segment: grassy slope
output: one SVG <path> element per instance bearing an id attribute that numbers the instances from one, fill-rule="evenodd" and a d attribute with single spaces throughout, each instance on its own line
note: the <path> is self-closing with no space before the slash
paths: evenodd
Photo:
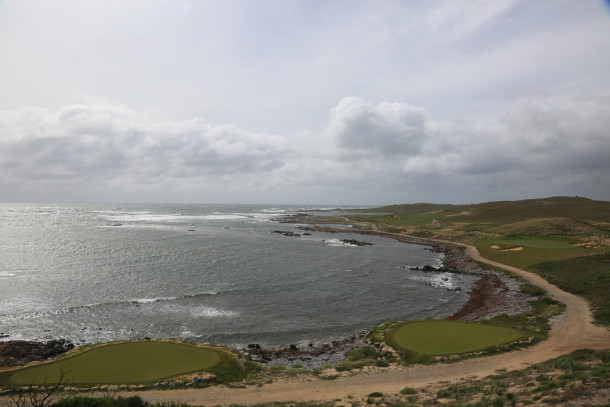
<path id="1" fill-rule="evenodd" d="M 397 233 L 404 232 L 418 236 L 463 242 L 475 244 L 483 256 L 493 260 L 543 274 L 548 279 L 567 291 L 583 296 L 592 302 L 597 321 L 610 325 L 610 301 L 606 293 L 610 292 L 610 279 L 605 261 L 609 249 L 610 227 L 610 202 L 577 197 L 551 197 L 518 201 L 503 201 L 466 205 L 413 204 L 388 206 L 366 211 L 384 213 L 384 215 L 362 215 L 357 220 L 375 223 L 380 230 Z M 503 251 L 503 249 L 522 246 L 522 251 Z M 576 242 L 589 243 L 589 247 L 574 246 Z M 491 245 L 499 245 L 500 249 L 492 249 Z"/>
<path id="2" fill-rule="evenodd" d="M 601 254 L 557 261 L 547 262 L 534 265 L 532 269 L 541 275 L 550 282 L 565 290 L 581 296 L 588 300 L 592 304 L 594 313 L 596 320 L 606 325 L 610 325 L 610 252 L 606 252 Z"/>
<path id="3" fill-rule="evenodd" d="M 589 222 L 610 222 L 610 202 L 590 200 L 586 198 L 570 197 L 552 197 L 548 198 L 514 201 L 506 201 L 483 203 L 470 206 L 473 210 L 473 215 L 460 215 L 455 217 L 456 221 L 465 221 L 474 220 L 478 222 L 487 222 L 493 224 L 507 224 L 528 219 L 562 217 Z"/>

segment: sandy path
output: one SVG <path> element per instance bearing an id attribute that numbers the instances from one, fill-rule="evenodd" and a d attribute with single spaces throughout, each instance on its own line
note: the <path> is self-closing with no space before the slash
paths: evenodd
<path id="1" fill-rule="evenodd" d="M 532 283 L 544 288 L 556 299 L 566 304 L 566 311 L 552 320 L 552 329 L 548 340 L 529 348 L 493 356 L 467 360 L 457 363 L 381 369 L 376 368 L 371 371 L 329 381 L 323 381 L 310 376 L 291 379 L 281 379 L 261 387 L 254 386 L 242 389 L 232 389 L 221 386 L 215 386 L 205 389 L 190 389 L 186 390 L 134 392 L 128 394 L 138 394 L 144 399 L 150 401 L 178 401 L 196 405 L 254 404 L 275 401 L 330 401 L 336 399 L 344 399 L 349 395 L 359 398 L 375 391 L 387 393 L 397 393 L 406 386 L 420 387 L 446 380 L 453 381 L 463 378 L 482 377 L 495 373 L 497 369 L 505 368 L 509 370 L 522 368 L 530 364 L 544 361 L 580 348 L 610 349 L 610 331 L 604 328 L 592 325 L 592 316 L 587 302 L 581 298 L 563 291 L 534 274 L 482 258 L 475 247 L 465 245 L 467 249 L 467 254 L 474 259 L 514 272 Z"/>

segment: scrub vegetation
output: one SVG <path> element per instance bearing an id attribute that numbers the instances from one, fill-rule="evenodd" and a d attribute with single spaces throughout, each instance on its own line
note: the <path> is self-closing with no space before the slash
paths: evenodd
<path id="1" fill-rule="evenodd" d="M 277 402 L 256 404 L 261 407 L 267 406 L 272 407 L 286 406 L 291 407 L 330 407 L 341 406 L 363 407 L 368 405 L 405 407 L 412 406 L 476 406 L 480 407 L 528 405 L 607 405 L 607 390 L 610 385 L 610 352 L 582 349 L 560 357 L 519 370 L 498 373 L 481 379 L 469 379 L 454 383 L 444 383 L 432 384 L 422 388 L 405 387 L 397 393 L 372 392 L 363 397 L 351 397 L 325 402 Z M 66 398 L 46 406 L 53 407 L 189 407 L 181 402 L 151 403 L 143 400 L 137 396 L 123 398 L 78 396 Z M 236 407 L 240 407 L 239 403 L 232 405 Z"/>

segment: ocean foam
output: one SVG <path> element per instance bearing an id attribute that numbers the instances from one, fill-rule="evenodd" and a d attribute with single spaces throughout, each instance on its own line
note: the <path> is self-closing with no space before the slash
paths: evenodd
<path id="1" fill-rule="evenodd" d="M 129 301 L 129 302 L 134 303 L 144 304 L 157 302 L 166 301 L 170 301 L 178 299 L 177 297 L 160 297 L 156 298 L 149 298 L 137 299 Z"/>
<path id="2" fill-rule="evenodd" d="M 253 216 L 245 214 L 212 214 L 212 215 L 190 216 L 184 218 L 193 219 L 217 220 L 235 220 L 253 218 Z"/>
<path id="3" fill-rule="evenodd" d="M 234 220 L 254 218 L 254 216 L 250 214 L 236 213 L 217 213 L 205 215 L 185 215 L 177 213 L 167 214 L 157 214 L 145 211 L 124 212 L 102 211 L 96 211 L 101 218 L 115 222 L 184 222 L 198 220 Z"/>
<path id="4" fill-rule="evenodd" d="M 355 247 L 358 245 L 347 243 L 346 243 L 338 239 L 328 239 L 323 241 L 327 246 L 340 247 Z"/>
<path id="5" fill-rule="evenodd" d="M 204 306 L 194 308 L 190 310 L 191 315 L 195 317 L 205 317 L 209 318 L 218 317 L 233 317 L 238 315 L 238 313 L 233 311 L 223 310 L 216 308 Z"/>
<path id="6" fill-rule="evenodd" d="M 417 281 L 422 281 L 427 283 L 426 285 L 436 288 L 454 289 L 453 279 L 454 275 L 451 273 L 445 272 L 440 273 L 435 273 L 429 276 L 411 276 L 407 278 Z"/>

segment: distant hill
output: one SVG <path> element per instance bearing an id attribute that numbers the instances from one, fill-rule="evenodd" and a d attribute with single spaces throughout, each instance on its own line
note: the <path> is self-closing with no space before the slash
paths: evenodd
<path id="1" fill-rule="evenodd" d="M 610 201 L 597 201 L 582 197 L 550 197 L 546 198 L 512 201 L 500 201 L 466 205 L 458 205 L 423 203 L 383 206 L 375 209 L 370 212 L 401 214 L 410 214 L 438 212 L 440 216 L 450 216 L 452 222 L 485 223 L 492 225 L 503 225 L 540 218 L 565 218 L 570 220 L 590 223 L 608 223 L 607 227 L 610 227 Z"/>

